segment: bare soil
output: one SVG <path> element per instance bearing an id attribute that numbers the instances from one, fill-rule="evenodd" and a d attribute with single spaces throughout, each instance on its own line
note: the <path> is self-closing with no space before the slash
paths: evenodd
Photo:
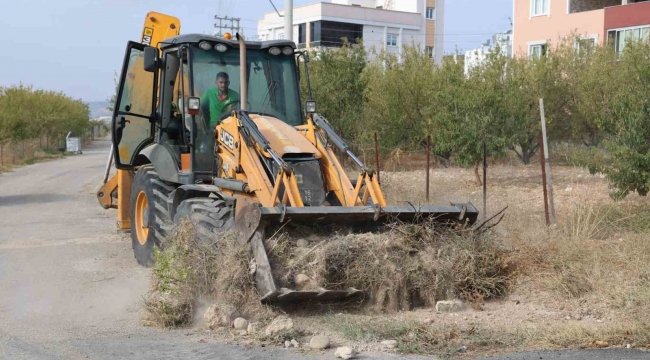
<path id="1" fill-rule="evenodd" d="M 633 193 L 618 204 L 609 197 L 607 180 L 601 175 L 591 175 L 584 169 L 559 165 L 552 169 L 555 207 L 559 223 L 549 228 L 545 227 L 541 173 L 537 166 L 517 166 L 497 165 L 489 167 L 487 187 L 488 216 L 508 206 L 505 219 L 494 231 L 513 254 L 513 262 L 518 269 L 517 285 L 505 298 L 478 304 L 468 304 L 464 310 L 452 313 L 438 313 L 432 308 L 423 308 L 407 311 L 382 313 L 350 304 L 346 307 L 327 306 L 309 309 L 286 309 L 296 324 L 295 336 L 303 344 L 309 341 L 311 334 L 326 333 L 336 346 L 352 346 L 363 352 L 381 351 L 426 353 L 447 357 L 470 358 L 479 356 L 534 349 L 625 347 L 643 349 L 650 346 L 650 333 L 647 329 L 650 295 L 638 290 L 634 277 L 645 277 L 647 269 L 639 269 L 645 256 L 636 254 L 625 245 L 637 246 L 650 237 L 645 228 L 628 226 L 636 215 L 634 209 L 646 208 L 650 201 Z M 482 194 L 474 179 L 473 170 L 459 168 L 431 169 L 430 204 L 470 202 L 482 210 Z M 403 172 L 385 172 L 381 174 L 382 187 L 390 203 L 410 202 L 425 203 L 425 171 Z M 398 339 L 398 349 L 388 350 L 381 345 L 381 340 Z M 618 210 L 616 219 L 606 222 L 613 212 L 593 210 L 609 206 Z M 229 336 L 254 342 L 249 336 L 227 332 Z M 588 284 L 585 291 L 573 287 L 576 281 Z M 631 209 L 632 213 L 625 215 L 625 209 Z"/>

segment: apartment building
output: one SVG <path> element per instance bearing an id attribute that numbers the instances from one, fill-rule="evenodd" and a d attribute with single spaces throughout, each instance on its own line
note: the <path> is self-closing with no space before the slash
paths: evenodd
<path id="1" fill-rule="evenodd" d="M 294 8 L 293 17 L 293 38 L 300 48 L 329 47 L 339 47 L 343 45 L 343 37 L 352 42 L 360 39 L 368 49 L 383 50 L 395 54 L 401 59 L 402 45 L 416 45 L 438 62 L 442 60 L 444 40 L 444 0 L 332 0 L 331 3 L 320 2 Z M 280 39 L 284 38 L 284 19 L 275 12 L 269 12 L 258 23 L 258 39 L 263 40 Z M 281 16 L 285 13 L 280 11 Z"/>
<path id="2" fill-rule="evenodd" d="M 513 56 L 512 29 L 505 32 L 493 35 L 490 43 L 490 40 L 479 48 L 466 51 L 464 58 L 464 69 L 466 76 L 474 68 L 484 63 L 488 58 L 490 54 L 499 49 L 500 53 L 508 57 Z"/>
<path id="3" fill-rule="evenodd" d="M 551 44 L 574 33 L 581 38 L 576 42 L 575 47 L 607 44 L 620 53 L 625 47 L 626 43 L 632 40 L 650 41 L 650 0 L 514 0 L 513 11 L 514 33 L 513 44 L 515 54 L 533 56 L 539 56 L 545 53 Z"/>

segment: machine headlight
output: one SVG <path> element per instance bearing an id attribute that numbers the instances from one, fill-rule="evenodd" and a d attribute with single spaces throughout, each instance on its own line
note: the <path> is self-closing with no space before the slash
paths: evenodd
<path id="1" fill-rule="evenodd" d="M 199 43 L 199 47 L 203 50 L 207 51 L 212 49 L 212 44 L 206 41 L 203 41 Z"/>
<path id="2" fill-rule="evenodd" d="M 276 56 L 281 54 L 282 52 L 282 50 L 278 47 L 272 47 L 268 50 L 270 54 Z"/>
<path id="3" fill-rule="evenodd" d="M 294 52 L 293 48 L 292 48 L 288 46 L 282 49 L 282 53 L 285 55 L 292 55 Z"/>
<path id="4" fill-rule="evenodd" d="M 221 43 L 214 46 L 215 50 L 219 52 L 225 52 L 229 49 L 228 48 L 225 44 L 221 44 Z"/>
<path id="5" fill-rule="evenodd" d="M 316 111 L 316 102 L 312 100 L 308 100 L 310 101 L 306 101 L 305 106 L 305 111 L 308 113 L 315 113 Z"/>

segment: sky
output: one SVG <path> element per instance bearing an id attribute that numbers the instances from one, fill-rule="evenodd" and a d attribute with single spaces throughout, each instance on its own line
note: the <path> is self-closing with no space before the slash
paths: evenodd
<path id="1" fill-rule="evenodd" d="M 268 0 L 59 0 L 24 0 L 1 6 L 0 27 L 6 30 L 0 33 L 0 87 L 22 83 L 40 89 L 61 91 L 72 97 L 86 101 L 104 101 L 114 92 L 114 73 L 120 71 L 126 44 L 130 40 L 139 41 L 145 14 L 151 10 L 175 16 L 181 20 L 181 33 L 212 33 L 214 15 L 221 13 L 241 18 L 245 33 L 256 34 L 256 20 L 262 17 L 264 13 L 274 11 Z M 445 23 L 445 52 L 452 53 L 457 49 L 467 50 L 478 47 L 495 33 L 510 29 L 510 19 L 512 12 L 512 0 L 445 0 L 446 6 Z M 294 6 L 309 4 L 319 0 L 294 0 Z M 283 8 L 284 0 L 272 0 L 279 9 Z"/>

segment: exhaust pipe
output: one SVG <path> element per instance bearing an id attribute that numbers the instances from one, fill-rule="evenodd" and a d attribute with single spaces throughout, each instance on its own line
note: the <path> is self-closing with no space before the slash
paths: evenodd
<path id="1" fill-rule="evenodd" d="M 247 52 L 246 49 L 246 45 L 243 36 L 238 33 L 237 32 L 236 36 L 239 43 L 240 53 L 240 82 L 241 86 L 240 93 L 240 106 L 242 110 L 247 110 L 247 65 L 246 56 Z"/>

